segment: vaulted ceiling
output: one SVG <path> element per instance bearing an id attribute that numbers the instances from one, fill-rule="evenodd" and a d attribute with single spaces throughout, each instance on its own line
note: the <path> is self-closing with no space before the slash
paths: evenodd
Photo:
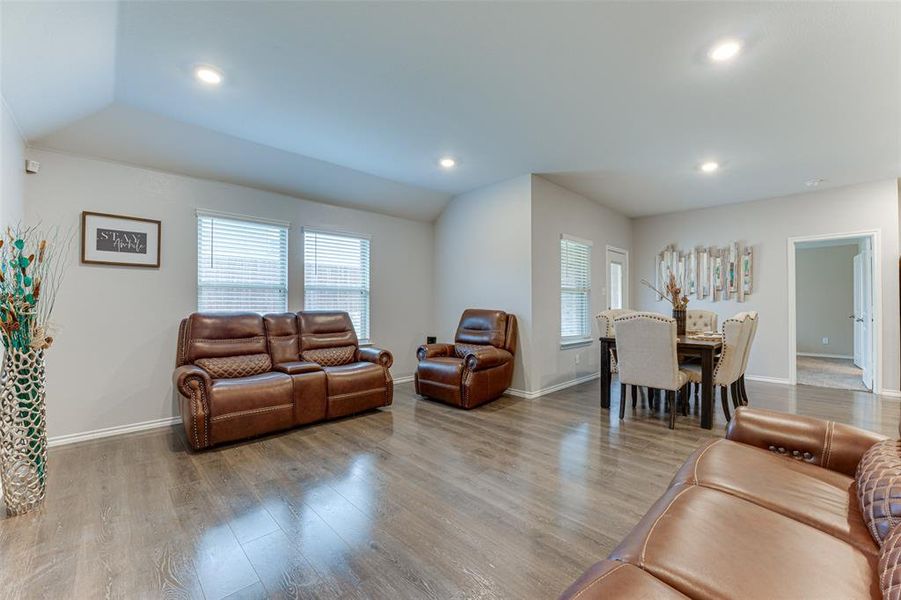
<path id="1" fill-rule="evenodd" d="M 42 147 L 134 163 L 423 220 L 434 219 L 452 195 L 524 173 L 537 173 L 627 215 L 638 216 L 803 192 L 807 179 L 824 179 L 821 188 L 901 176 L 901 3 L 811 3 L 199 2 L 3 2 L 2 10 L 2 92 L 30 143 Z M 712 42 L 725 37 L 741 39 L 744 51 L 730 64 L 711 64 L 706 54 Z M 213 88 L 198 83 L 191 73 L 196 64 L 213 64 L 225 74 L 223 85 Z M 713 158 L 722 164 L 713 176 L 698 173 L 698 163 Z M 449 154 L 458 160 L 456 169 L 442 170 L 436 161 Z"/>

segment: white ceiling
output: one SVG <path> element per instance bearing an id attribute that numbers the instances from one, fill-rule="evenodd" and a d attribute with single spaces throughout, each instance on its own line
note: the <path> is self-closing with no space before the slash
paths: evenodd
<path id="1" fill-rule="evenodd" d="M 633 217 L 805 191 L 805 180 L 824 177 L 824 188 L 901 175 L 901 3 L 699 3 L 237 2 L 21 3 L 3 2 L 3 93 L 26 134 L 36 145 L 112 158 L 427 220 L 436 217 L 449 196 L 531 171 Z M 708 45 L 727 35 L 742 38 L 746 49 L 732 65 L 712 65 L 705 59 Z M 190 75 L 195 63 L 210 63 L 224 70 L 226 81 L 218 90 L 202 87 Z M 700 176 L 696 165 L 706 158 L 717 158 L 724 167 L 714 176 Z M 437 168 L 437 159 L 449 153 L 460 162 L 452 172 Z"/>

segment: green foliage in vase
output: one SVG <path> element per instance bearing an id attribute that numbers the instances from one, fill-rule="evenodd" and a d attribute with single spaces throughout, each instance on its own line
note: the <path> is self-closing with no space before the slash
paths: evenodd
<path id="1" fill-rule="evenodd" d="M 0 337 L 6 349 L 48 349 L 53 342 L 50 319 L 63 273 L 62 259 L 71 242 L 72 235 L 61 235 L 59 228 L 45 231 L 38 227 L 17 227 L 8 229 L 0 241 Z"/>

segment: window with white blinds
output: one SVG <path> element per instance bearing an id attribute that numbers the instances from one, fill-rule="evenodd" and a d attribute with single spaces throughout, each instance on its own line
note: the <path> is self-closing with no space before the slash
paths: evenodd
<path id="1" fill-rule="evenodd" d="M 569 343 L 587 341 L 591 339 L 590 310 L 591 275 L 591 242 L 563 235 L 560 242 L 561 276 L 561 343 Z"/>
<path id="2" fill-rule="evenodd" d="M 287 311 L 288 285 L 288 226 L 202 213 L 197 214 L 198 270 L 198 311 L 254 311 L 262 313 Z"/>
<path id="3" fill-rule="evenodd" d="M 304 310 L 343 310 L 349 313 L 359 339 L 364 343 L 370 338 L 370 240 L 366 237 L 304 228 Z"/>

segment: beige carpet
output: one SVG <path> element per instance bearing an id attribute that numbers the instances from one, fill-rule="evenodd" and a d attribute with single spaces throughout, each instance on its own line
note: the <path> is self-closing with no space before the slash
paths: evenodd
<path id="1" fill-rule="evenodd" d="M 798 355 L 797 360 L 797 384 L 833 388 L 868 391 L 862 380 L 862 370 L 856 367 L 851 359 L 839 359 L 804 356 Z"/>

